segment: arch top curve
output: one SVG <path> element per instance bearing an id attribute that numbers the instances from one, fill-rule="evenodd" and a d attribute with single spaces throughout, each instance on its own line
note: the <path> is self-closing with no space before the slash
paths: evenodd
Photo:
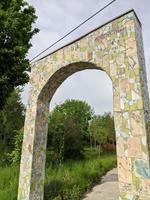
<path id="1" fill-rule="evenodd" d="M 40 100 L 44 98 L 47 99 L 47 102 L 50 102 L 51 99 L 57 89 L 63 82 L 64 81 L 69 77 L 75 73 L 78 72 L 85 70 L 92 69 L 99 70 L 103 71 L 102 68 L 101 68 L 93 63 L 89 62 L 76 62 L 62 67 L 56 71 L 51 75 L 47 81 L 43 86 L 38 97 L 39 101 Z"/>
<path id="2" fill-rule="evenodd" d="M 134 11 L 132 10 L 120 16 L 102 26 L 95 30 L 89 33 L 75 41 L 61 48 L 41 59 L 31 64 L 31 74 L 30 83 L 38 89 L 39 93 L 46 84 L 50 78 L 55 72 L 64 68 L 64 66 L 70 66 L 72 67 L 74 63 L 86 63 L 85 68 L 86 70 L 87 68 L 91 69 L 90 65 L 94 65 L 98 67 L 102 70 L 106 72 L 113 82 L 120 76 L 125 76 L 130 73 L 130 69 L 127 69 L 129 65 L 133 63 L 133 62 L 138 63 L 137 50 L 138 52 L 138 46 L 137 42 L 139 33 L 141 30 L 141 25 Z M 78 71 L 78 65 L 76 65 L 76 71 Z"/>

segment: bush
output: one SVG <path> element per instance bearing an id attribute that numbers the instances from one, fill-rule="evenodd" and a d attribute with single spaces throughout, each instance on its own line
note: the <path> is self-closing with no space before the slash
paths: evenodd
<path id="1" fill-rule="evenodd" d="M 10 154 L 10 151 L 6 150 L 3 152 L 1 154 L 0 166 L 2 167 L 6 167 L 12 164 L 16 164 L 15 165 L 20 163 L 21 155 L 22 146 L 23 138 L 23 129 L 22 129 L 18 131 L 13 131 L 15 132 L 14 143 L 13 141 L 14 145 L 14 148 L 12 152 Z"/>
<path id="2" fill-rule="evenodd" d="M 64 189 L 63 199 L 64 198 L 66 200 L 79 200 L 80 199 L 80 195 L 81 191 L 80 192 L 80 187 L 76 185 L 75 185 L 70 189 L 65 189 L 67 190 Z"/>
<path id="3" fill-rule="evenodd" d="M 14 150 L 9 154 L 8 155 L 9 159 L 10 157 L 10 161 L 12 164 L 16 164 L 20 163 L 21 157 L 22 144 L 23 140 L 23 129 L 22 129 L 18 131 L 16 131 L 16 133 L 14 141 Z"/>
<path id="4" fill-rule="evenodd" d="M 44 199 L 53 199 L 57 197 L 57 199 L 61 199 L 62 198 L 62 194 L 63 190 L 62 192 L 63 184 L 64 184 L 63 181 L 57 178 L 52 178 L 50 181 L 46 182 L 44 192 Z"/>

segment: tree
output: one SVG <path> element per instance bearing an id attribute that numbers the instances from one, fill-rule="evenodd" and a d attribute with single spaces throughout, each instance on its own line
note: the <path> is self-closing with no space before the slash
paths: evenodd
<path id="1" fill-rule="evenodd" d="M 6 99 L 14 89 L 16 87 L 24 84 L 28 82 L 28 73 L 27 73 L 30 69 L 29 65 L 29 61 L 26 57 L 29 49 L 31 46 L 30 40 L 34 34 L 38 32 L 38 28 L 32 28 L 32 24 L 36 21 L 35 9 L 31 6 L 24 0 L 5 0 L 0 2 L 0 111 L 5 104 Z"/>
<path id="2" fill-rule="evenodd" d="M 114 149 L 115 149 L 115 145 L 114 145 L 116 142 L 115 132 L 114 123 L 114 119 L 111 113 L 105 113 L 101 116 L 94 116 L 90 124 L 89 129 L 91 137 L 91 145 L 93 144 L 92 140 L 94 140 L 95 148 L 99 143 L 99 148 L 101 148 L 108 145 L 105 144 L 113 144 L 111 148 Z"/>
<path id="3" fill-rule="evenodd" d="M 24 122 L 24 113 L 25 109 L 23 104 L 21 101 L 21 99 L 20 94 L 22 90 L 20 89 L 15 89 L 7 99 L 5 105 L 3 106 L 3 110 L 0 111 L 0 136 L 1 148 L 3 147 L 7 149 L 12 150 L 14 146 L 14 138 L 16 134 L 16 131 L 20 130 L 23 126 Z"/>
<path id="4" fill-rule="evenodd" d="M 83 142 L 81 134 L 80 124 L 78 122 L 73 116 L 68 116 L 65 121 L 64 126 L 64 158 L 78 158 L 80 157 L 83 150 Z"/>
<path id="5" fill-rule="evenodd" d="M 50 113 L 49 119 L 48 140 L 48 148 L 52 147 L 54 154 L 53 156 L 56 163 L 61 163 L 63 159 L 70 158 L 80 157 L 83 149 L 84 141 L 88 139 L 89 137 L 88 132 L 89 120 L 91 119 L 93 112 L 90 106 L 85 102 L 84 102 L 77 100 L 68 100 L 63 103 L 64 104 L 58 105 L 56 106 L 54 110 Z"/>
<path id="6" fill-rule="evenodd" d="M 47 149 L 53 152 L 51 156 L 52 157 L 52 161 L 55 166 L 59 166 L 62 162 L 64 159 L 64 123 L 65 117 L 64 119 L 64 114 L 60 112 L 57 112 L 54 108 L 54 111 L 50 113 L 49 118 L 48 132 L 48 136 Z"/>
<path id="7" fill-rule="evenodd" d="M 102 117 L 100 116 L 94 116 L 91 122 L 89 127 L 90 133 L 93 139 L 94 139 L 95 146 L 96 148 L 98 143 L 99 151 L 99 155 L 101 151 L 102 144 L 105 144 L 107 141 L 108 133 L 106 127 L 102 126 Z"/>
<path id="8" fill-rule="evenodd" d="M 104 113 L 103 117 L 102 115 L 102 121 L 101 119 L 102 123 L 102 126 L 106 128 L 108 133 L 108 137 L 107 142 L 110 143 L 115 144 L 116 142 L 115 128 L 114 123 L 114 117 L 110 114 L 112 113 L 107 112 L 109 113 Z"/>
<path id="9" fill-rule="evenodd" d="M 88 130 L 89 122 L 91 119 L 93 115 L 93 111 L 90 106 L 86 102 L 78 100 L 66 100 L 63 104 L 59 105 L 56 106 L 55 111 L 57 111 L 63 113 L 64 113 L 65 116 L 73 116 L 77 123 L 79 124 L 80 128 L 81 136 L 84 141 L 89 140 L 89 134 Z"/>
<path id="10" fill-rule="evenodd" d="M 22 146 L 24 131 L 23 133 L 23 129 L 19 129 L 21 130 L 17 130 L 13 141 L 14 141 L 14 148 L 12 152 L 11 153 L 7 153 L 6 155 L 9 161 L 9 163 L 14 164 L 19 164 L 21 159 Z"/>

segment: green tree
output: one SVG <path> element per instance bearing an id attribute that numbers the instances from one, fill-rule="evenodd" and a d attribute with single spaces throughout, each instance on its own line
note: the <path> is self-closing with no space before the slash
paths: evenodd
<path id="1" fill-rule="evenodd" d="M 83 138 L 82 140 L 80 125 L 76 119 L 72 116 L 68 116 L 65 121 L 64 126 L 64 158 L 79 158 L 81 156 L 83 149 Z"/>
<path id="2" fill-rule="evenodd" d="M 108 113 L 104 113 L 104 114 L 102 117 L 101 123 L 103 128 L 104 126 L 107 131 L 108 135 L 107 142 L 109 143 L 111 143 L 115 144 L 116 142 L 115 125 L 114 127 L 114 118 L 109 111 Z"/>
<path id="3" fill-rule="evenodd" d="M 23 129 L 21 129 L 17 131 L 16 132 L 13 142 L 14 140 L 14 148 L 12 152 L 7 154 L 6 153 L 7 158 L 9 161 L 9 163 L 14 164 L 20 163 L 21 157 L 22 146 L 23 138 Z"/>
<path id="4" fill-rule="evenodd" d="M 77 100 L 68 100 L 63 103 L 64 104 L 58 105 L 56 106 L 54 110 L 50 113 L 49 121 L 48 138 L 48 149 L 49 147 L 50 149 L 52 145 L 54 153 L 56 154 L 52 156 L 55 158 L 56 163 L 60 163 L 65 158 L 73 158 L 77 157 L 81 155 L 84 143 L 84 141 L 87 141 L 89 137 L 88 127 L 89 125 L 89 120 L 91 119 L 93 112 L 90 106 L 85 102 Z"/>
<path id="5" fill-rule="evenodd" d="M 28 82 L 28 73 L 27 73 L 30 69 L 29 65 L 29 61 L 26 57 L 29 49 L 31 46 L 30 40 L 34 34 L 38 32 L 38 28 L 32 28 L 32 24 L 36 21 L 35 9 L 31 6 L 24 0 L 1 0 L 0 3 L 0 108 L 1 110 L 6 100 L 6 99 L 16 86 L 22 85 Z"/>
<path id="6" fill-rule="evenodd" d="M 48 150 L 52 151 L 53 152 L 52 155 L 50 155 L 52 157 L 51 159 L 54 165 L 57 166 L 61 164 L 64 158 L 64 120 L 65 122 L 64 114 L 60 112 L 58 112 L 54 110 L 54 111 L 50 113 L 49 117 L 48 134 L 48 139 L 47 146 Z M 48 157 L 49 155 L 47 156 Z"/>
<path id="7" fill-rule="evenodd" d="M 104 127 L 102 121 L 103 123 L 102 119 L 103 120 L 101 116 L 94 116 L 90 124 L 89 128 L 91 136 L 94 140 L 95 146 L 96 148 L 98 145 L 99 150 L 99 154 L 100 154 L 103 143 L 104 145 L 107 142 L 108 134 L 106 127 Z"/>
<path id="8" fill-rule="evenodd" d="M 111 113 L 105 113 L 101 116 L 94 116 L 90 124 L 89 129 L 91 137 L 91 146 L 93 142 L 94 139 L 95 148 L 97 145 L 98 144 L 100 149 L 102 149 L 102 145 L 104 145 L 110 143 L 115 144 L 116 140 L 115 133 L 114 123 L 114 119 Z"/>
<path id="9" fill-rule="evenodd" d="M 3 106 L 3 110 L 0 111 L 0 144 L 1 142 L 0 148 L 5 148 L 9 150 L 12 150 L 14 146 L 14 138 L 16 134 L 16 131 L 21 129 L 23 127 L 24 121 L 24 113 L 25 109 L 23 103 L 22 105 L 20 94 L 22 90 L 18 89 L 15 89 L 7 99 L 5 105 Z"/>
<path id="10" fill-rule="evenodd" d="M 55 111 L 57 112 L 64 113 L 65 116 L 73 116 L 73 117 L 79 125 L 80 126 L 80 130 L 81 136 L 84 141 L 89 140 L 89 134 L 88 130 L 89 122 L 91 119 L 93 115 L 93 109 L 92 111 L 91 106 L 86 103 L 86 102 L 78 100 L 66 100 L 63 104 L 59 105 L 56 106 Z"/>

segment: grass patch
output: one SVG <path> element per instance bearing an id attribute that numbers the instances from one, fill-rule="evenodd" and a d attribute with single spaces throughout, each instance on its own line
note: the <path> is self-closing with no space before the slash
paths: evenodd
<path id="1" fill-rule="evenodd" d="M 17 166 L 14 166 L 10 167 L 0 168 L 0 200 L 15 200 L 17 199 L 17 195 L 18 181 L 19 167 Z"/>
<path id="2" fill-rule="evenodd" d="M 61 165 L 58 169 L 54 169 L 50 166 L 46 167 L 45 188 L 44 200 L 77 200 L 81 199 L 82 195 L 88 190 L 96 183 L 100 181 L 100 177 L 101 177 L 108 171 L 116 166 L 116 155 L 105 155 L 100 157 L 96 157 L 96 153 L 94 152 L 89 153 L 88 148 L 85 152 L 85 159 L 76 161 L 71 160 L 67 161 Z M 17 200 L 17 195 L 18 181 L 19 167 L 17 166 L 10 166 L 12 167 L 0 168 L 0 200 Z"/>
<path id="3" fill-rule="evenodd" d="M 94 183 L 97 183 L 104 174 L 108 171 L 116 166 L 116 156 L 112 155 L 106 155 L 99 158 L 97 158 L 79 161 L 70 161 L 66 162 L 58 169 L 53 169 L 50 167 L 46 169 L 45 190 L 44 200 L 77 200 L 81 199 L 82 196 L 84 192 L 85 192 L 92 187 Z"/>

